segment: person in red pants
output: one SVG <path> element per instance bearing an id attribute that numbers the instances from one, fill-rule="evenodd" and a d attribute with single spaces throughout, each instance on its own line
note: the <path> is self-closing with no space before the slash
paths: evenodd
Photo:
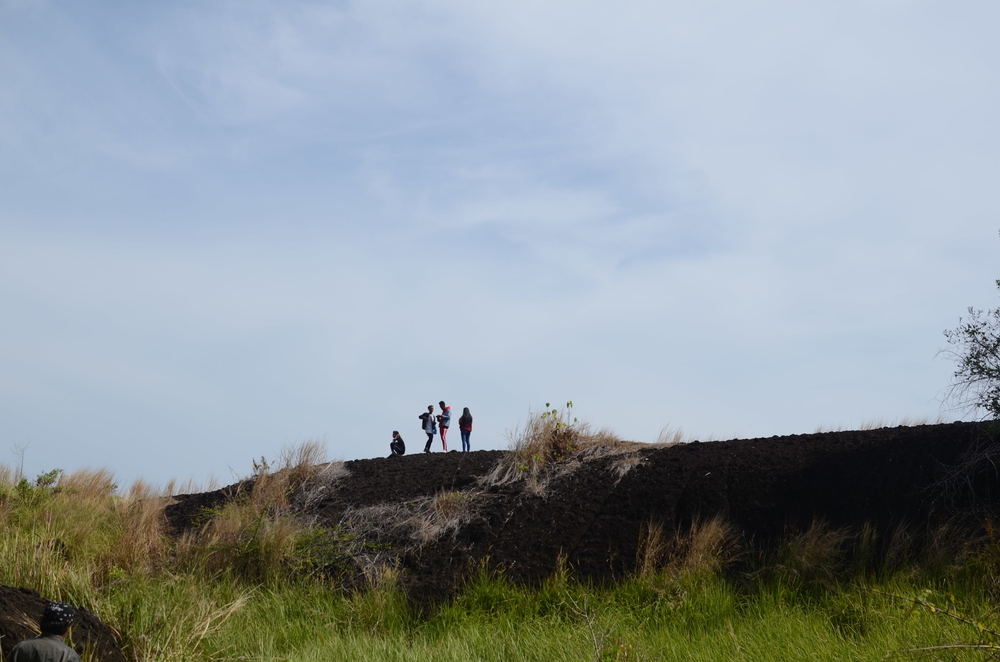
<path id="1" fill-rule="evenodd" d="M 451 414 L 451 409 L 443 400 L 439 402 L 442 412 L 442 413 L 437 416 L 438 423 L 440 430 L 440 434 L 444 451 L 447 452 L 448 450 L 446 438 L 450 424 Z"/>

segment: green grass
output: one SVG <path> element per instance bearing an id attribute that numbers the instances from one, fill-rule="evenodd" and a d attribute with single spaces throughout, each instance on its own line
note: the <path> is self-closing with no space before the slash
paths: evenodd
<path id="1" fill-rule="evenodd" d="M 564 569 L 539 587 L 518 586 L 497 575 L 481 571 L 450 601 L 428 617 L 410 607 L 396 584 L 399 575 L 389 570 L 364 591 L 347 592 L 338 582 L 338 574 L 316 571 L 341 562 L 338 532 L 296 522 L 273 495 L 256 494 L 218 511 L 198 535 L 173 542 L 164 537 L 159 518 L 164 501 L 140 485 L 122 494 L 107 473 L 94 472 L 62 477 L 56 487 L 18 483 L 0 469 L 0 584 L 34 588 L 44 596 L 86 607 L 120 632 L 126 652 L 139 662 L 234 660 L 470 661 L 685 660 L 698 661 L 885 660 L 889 651 L 962 642 L 996 643 L 1000 638 L 975 626 L 976 621 L 996 630 L 996 592 L 1000 554 L 995 543 L 928 561 L 916 553 L 908 563 L 864 569 L 845 567 L 844 556 L 827 552 L 846 538 L 816 529 L 786 544 L 785 557 L 756 561 L 758 568 L 729 569 L 705 550 L 725 550 L 718 542 L 721 529 L 704 526 L 702 545 L 690 540 L 686 560 L 649 563 L 641 576 L 606 588 L 579 583 Z M 986 660 L 982 652 L 937 651 L 931 659 L 912 653 L 889 655 L 889 659 Z M 942 614 L 940 608 L 965 615 L 972 624 Z"/>
<path id="2" fill-rule="evenodd" d="M 778 586 L 761 587 L 749 594 L 738 592 L 722 578 L 712 578 L 690 586 L 687 595 L 665 594 L 633 581 L 604 591 L 571 583 L 534 590 L 512 586 L 500 580 L 481 579 L 467 588 L 455 601 L 427 620 L 414 617 L 396 591 L 385 590 L 349 599 L 302 587 L 257 593 L 223 628 L 204 641 L 204 651 L 226 651 L 222 659 L 289 660 L 524 660 L 553 661 L 598 660 L 884 660 L 889 650 L 969 640 L 971 628 L 925 609 L 912 610 L 907 602 L 870 592 L 863 584 L 842 590 L 808 594 Z M 920 585 L 898 579 L 878 583 L 879 588 L 916 596 Z M 969 603 L 986 607 L 983 596 L 969 596 Z"/>

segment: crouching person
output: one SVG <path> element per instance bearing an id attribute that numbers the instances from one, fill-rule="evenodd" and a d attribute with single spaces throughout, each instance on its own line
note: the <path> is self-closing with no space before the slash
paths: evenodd
<path id="1" fill-rule="evenodd" d="M 392 440 L 390 444 L 391 453 L 390 457 L 398 455 L 400 456 L 405 454 L 405 444 L 403 439 L 400 435 L 398 431 L 393 431 L 392 436 Z"/>
<path id="2" fill-rule="evenodd" d="M 23 641 L 15 646 L 8 662 L 81 662 L 80 658 L 74 650 L 63 642 L 75 618 L 75 610 L 69 605 L 51 601 L 46 607 L 39 625 L 41 634 L 37 637 Z"/>

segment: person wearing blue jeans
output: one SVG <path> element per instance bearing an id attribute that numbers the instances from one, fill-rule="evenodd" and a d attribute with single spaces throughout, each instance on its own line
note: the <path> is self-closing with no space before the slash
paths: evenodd
<path id="1" fill-rule="evenodd" d="M 463 451 L 470 451 L 471 449 L 470 440 L 473 418 L 468 407 L 464 407 L 462 416 L 459 419 L 459 424 Z"/>

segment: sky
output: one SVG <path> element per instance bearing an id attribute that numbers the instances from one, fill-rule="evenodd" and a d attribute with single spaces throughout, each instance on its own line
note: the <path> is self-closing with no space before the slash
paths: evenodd
<path id="1" fill-rule="evenodd" d="M 121 480 L 229 482 L 250 472 L 251 460 L 309 440 L 325 441 L 331 460 L 384 456 L 394 429 L 418 452 L 425 439 L 416 416 L 440 399 L 474 414 L 473 449 L 502 448 L 531 412 L 572 400 L 576 417 L 630 440 L 653 442 L 665 426 L 702 439 L 753 438 L 908 419 L 963 419 L 940 401 L 954 366 L 937 354 L 967 307 L 996 308 L 1000 162 L 1000 4 L 985 1 L 827 0 L 808 2 L 516 0 L 481 4 L 451 0 L 91 2 L 0 0 L 0 461 L 31 476 L 46 470 L 108 467 Z"/>

